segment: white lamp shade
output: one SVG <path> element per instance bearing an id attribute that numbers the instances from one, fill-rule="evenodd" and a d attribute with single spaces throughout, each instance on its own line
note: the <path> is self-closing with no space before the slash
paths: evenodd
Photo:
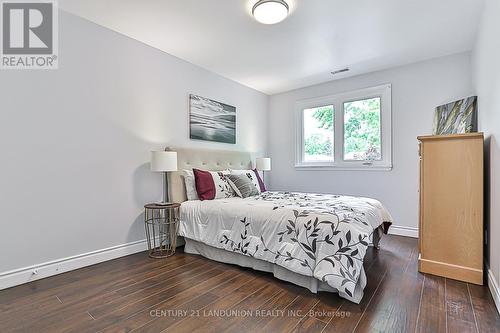
<path id="1" fill-rule="evenodd" d="M 167 151 L 152 151 L 151 154 L 151 171 L 156 172 L 160 172 L 177 171 L 177 152 Z"/>
<path id="2" fill-rule="evenodd" d="M 262 171 L 270 171 L 271 169 L 271 158 L 257 158 L 256 161 L 256 169 Z"/>

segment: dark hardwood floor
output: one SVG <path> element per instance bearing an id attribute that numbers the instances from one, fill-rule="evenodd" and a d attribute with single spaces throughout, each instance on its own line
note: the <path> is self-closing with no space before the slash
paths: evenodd
<path id="1" fill-rule="evenodd" d="M 92 266 L 9 289 L 0 292 L 0 332 L 189 332 L 403 332 L 500 332 L 500 319 L 487 288 L 424 274 L 417 273 L 417 240 L 403 237 L 385 236 L 382 241 L 380 250 L 369 249 L 365 261 L 368 282 L 361 305 L 355 304 L 328 293 L 313 294 L 304 289 L 278 280 L 267 274 L 215 262 L 180 252 L 167 260 L 154 260 L 141 253 Z"/>

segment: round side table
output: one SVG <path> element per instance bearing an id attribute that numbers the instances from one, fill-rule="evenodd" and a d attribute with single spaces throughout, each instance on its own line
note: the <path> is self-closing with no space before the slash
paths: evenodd
<path id="1" fill-rule="evenodd" d="M 180 213 L 179 215 L 180 204 L 176 203 L 160 204 L 162 203 L 153 203 L 144 205 L 145 211 L 145 224 L 146 236 L 148 243 L 149 256 L 152 258 L 165 258 L 174 254 L 176 249 L 176 244 L 179 221 Z"/>

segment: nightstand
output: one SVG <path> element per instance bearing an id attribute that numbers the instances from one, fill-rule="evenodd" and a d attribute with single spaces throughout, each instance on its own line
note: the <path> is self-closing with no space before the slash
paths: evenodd
<path id="1" fill-rule="evenodd" d="M 175 253 L 180 214 L 180 204 L 176 203 L 169 203 L 165 204 L 157 203 L 151 203 L 144 206 L 145 210 L 144 216 L 145 218 L 145 224 L 146 236 L 148 243 L 149 256 L 152 258 L 167 258 Z"/>

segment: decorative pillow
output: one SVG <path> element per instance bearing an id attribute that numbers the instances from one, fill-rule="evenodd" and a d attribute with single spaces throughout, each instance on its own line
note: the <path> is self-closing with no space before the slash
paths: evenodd
<path id="1" fill-rule="evenodd" d="M 230 173 L 227 171 L 220 171 L 216 172 L 199 170 L 200 169 L 193 169 L 194 176 L 197 193 L 200 200 L 209 200 L 233 197 L 236 196 L 232 188 L 227 181 L 226 176 Z"/>
<path id="2" fill-rule="evenodd" d="M 259 188 L 261 192 L 266 192 L 266 188 L 264 183 L 260 176 L 259 171 L 258 173 L 257 169 L 255 169 L 253 170 L 256 175 L 257 180 L 259 184 Z"/>
<path id="3" fill-rule="evenodd" d="M 230 174 L 226 176 L 229 183 L 233 189 L 239 197 L 244 198 L 251 196 L 259 195 L 259 190 L 254 184 L 245 174 L 238 175 Z"/>
<path id="4" fill-rule="evenodd" d="M 260 177 L 256 171 L 252 170 L 230 170 L 231 174 L 235 175 L 239 175 L 243 174 L 247 176 L 249 178 L 259 191 L 260 194 L 262 192 L 262 188 L 260 184 L 261 181 L 259 182 Z M 265 192 L 265 187 L 264 190 Z"/>
<path id="5" fill-rule="evenodd" d="M 183 170 L 184 181 L 186 190 L 186 195 L 188 200 L 199 200 L 199 199 L 196 188 L 194 174 L 192 170 Z"/>

